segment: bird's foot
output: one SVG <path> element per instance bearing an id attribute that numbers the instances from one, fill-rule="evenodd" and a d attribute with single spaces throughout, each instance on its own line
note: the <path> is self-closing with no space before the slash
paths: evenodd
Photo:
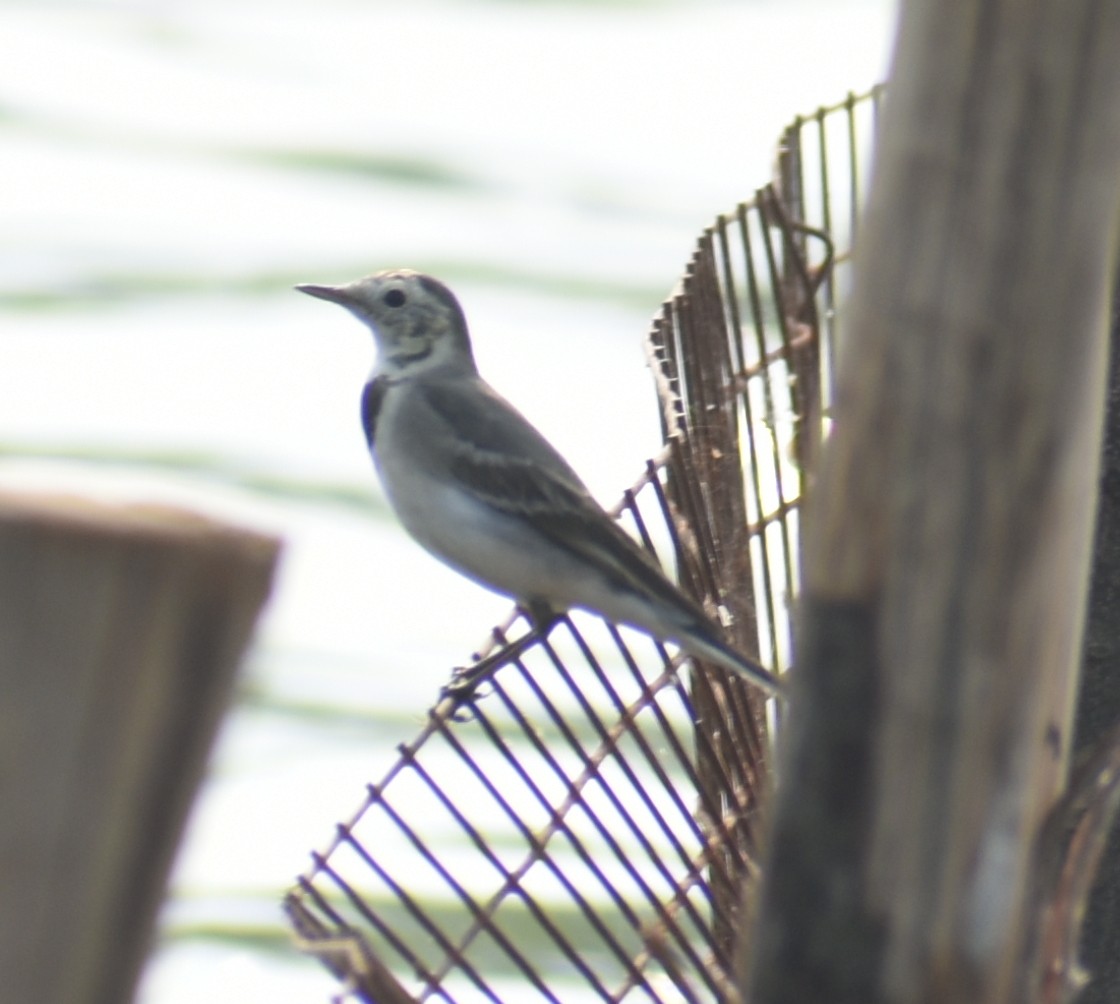
<path id="1" fill-rule="evenodd" d="M 466 721 L 474 717 L 474 712 L 464 710 L 477 700 L 479 688 L 501 667 L 520 658 L 526 650 L 536 643 L 550 631 L 560 617 L 550 612 L 546 615 L 528 611 L 533 628 L 528 633 L 509 643 L 501 630 L 495 628 L 494 639 L 500 647 L 484 658 L 478 658 L 469 666 L 456 667 L 452 672 L 451 680 L 441 688 L 438 702 L 432 710 L 432 714 L 442 714 L 455 721 Z"/>
<path id="2" fill-rule="evenodd" d="M 440 689 L 439 699 L 432 713 L 445 715 L 455 721 L 467 721 L 476 716 L 473 709 L 468 710 L 480 697 L 479 691 L 500 667 L 518 656 L 526 646 L 523 638 L 512 644 L 507 644 L 503 635 L 496 632 L 496 640 L 503 646 L 486 658 L 477 658 L 471 665 L 455 667 L 452 671 L 451 680 Z"/>
<path id="3" fill-rule="evenodd" d="M 455 722 L 465 722 L 475 717 L 474 704 L 480 698 L 479 690 L 496 667 L 487 666 L 489 659 L 467 666 L 461 666 L 453 668 L 450 681 L 440 688 L 438 700 L 431 714 L 444 716 Z"/>

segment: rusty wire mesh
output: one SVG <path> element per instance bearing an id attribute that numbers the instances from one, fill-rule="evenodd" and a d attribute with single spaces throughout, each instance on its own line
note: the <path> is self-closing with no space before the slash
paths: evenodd
<path id="1" fill-rule="evenodd" d="M 690 664 L 645 636 L 576 612 L 493 675 L 465 719 L 444 701 L 387 770 L 284 901 L 301 944 L 335 972 L 352 998 L 382 1004 L 421 1001 L 733 1001 L 738 931 L 761 854 L 761 819 L 768 792 L 774 710 L 740 680 Z M 704 232 L 678 289 L 655 318 L 647 345 L 661 407 L 665 447 L 624 494 L 617 514 L 726 628 L 737 646 L 777 670 L 792 661 L 790 605 L 797 588 L 797 515 L 826 421 L 830 339 L 835 338 L 837 288 L 830 231 L 842 214 L 850 240 L 868 144 L 859 123 L 878 106 L 877 91 L 797 121 L 782 136 L 778 180 Z M 517 612 L 492 635 L 495 649 L 530 629 Z"/>
<path id="2" fill-rule="evenodd" d="M 812 116 L 799 116 L 785 129 L 779 142 L 775 184 L 781 202 L 793 222 L 828 235 L 835 252 L 830 263 L 823 260 L 819 250 L 799 237 L 799 253 L 811 273 L 821 275 L 816 307 L 820 320 L 823 390 L 826 412 L 828 405 L 828 391 L 835 365 L 835 350 L 842 340 L 840 329 L 842 314 L 838 306 L 844 301 L 850 285 L 852 253 L 857 234 L 860 208 L 870 173 L 872 149 L 886 88 L 883 84 L 862 95 L 849 94 L 842 102 L 818 109 Z"/>

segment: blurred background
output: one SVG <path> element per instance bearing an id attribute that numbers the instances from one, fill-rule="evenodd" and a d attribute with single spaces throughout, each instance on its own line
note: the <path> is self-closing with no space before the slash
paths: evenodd
<path id="1" fill-rule="evenodd" d="M 788 120 L 883 79 L 895 11 L 889 0 L 610 0 L 561 3 L 500 0 L 222 0 L 99 2 L 0 2 L 0 486 L 182 504 L 283 536 L 286 548 L 278 581 L 180 854 L 158 944 L 140 991 L 142 1003 L 322 1000 L 338 989 L 324 969 L 292 951 L 277 903 L 285 890 L 419 726 L 451 667 L 464 661 L 509 604 L 454 576 L 401 535 L 377 488 L 358 420 L 358 399 L 373 357 L 368 333 L 343 311 L 291 292 L 294 281 L 341 282 L 389 265 L 422 268 L 449 282 L 465 304 L 481 371 L 558 445 L 604 503 L 612 504 L 660 443 L 654 398 L 640 343 L 649 320 L 685 265 L 699 230 L 769 179 L 775 141 Z"/>

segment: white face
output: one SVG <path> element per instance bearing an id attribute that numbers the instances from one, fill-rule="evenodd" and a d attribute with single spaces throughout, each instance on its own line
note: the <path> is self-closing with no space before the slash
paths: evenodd
<path id="1" fill-rule="evenodd" d="M 342 286 L 300 286 L 301 291 L 342 305 L 370 327 L 375 336 L 379 354 L 378 369 L 383 372 L 415 372 L 441 365 L 456 364 L 474 366 L 463 312 L 450 290 L 435 279 L 411 270 L 391 270 L 374 274 Z"/>

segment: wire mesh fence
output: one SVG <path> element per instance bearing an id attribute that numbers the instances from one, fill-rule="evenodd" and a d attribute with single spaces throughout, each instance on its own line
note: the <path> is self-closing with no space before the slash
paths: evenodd
<path id="1" fill-rule="evenodd" d="M 856 237 L 861 203 L 870 176 L 872 149 L 886 88 L 883 84 L 862 95 L 849 94 L 842 102 L 818 109 L 812 116 L 799 116 L 785 129 L 779 142 L 775 184 L 781 201 L 793 221 L 828 235 L 835 251 L 830 263 L 804 241 L 798 250 L 811 273 L 820 272 L 821 283 L 816 307 L 820 320 L 820 340 L 823 351 L 822 372 L 826 411 L 828 390 L 835 367 L 835 351 L 841 339 L 839 326 L 843 318 L 839 308 L 850 286 L 852 251 Z"/>
<path id="2" fill-rule="evenodd" d="M 465 702 L 441 700 L 416 738 L 398 748 L 396 759 L 286 898 L 286 909 L 303 948 L 317 955 L 342 981 L 343 995 L 380 1004 L 425 1001 L 734 1001 L 739 940 L 762 853 L 762 823 L 771 782 L 771 742 L 779 711 L 740 680 L 694 662 L 638 633 L 575 612 L 542 636 L 516 611 L 478 659 L 523 638 L 527 643 Z M 616 514 L 725 628 L 736 646 L 778 671 L 793 663 L 790 605 L 797 589 L 798 512 L 826 424 L 831 341 L 837 336 L 837 280 L 836 225 L 851 239 L 879 95 L 876 91 L 793 123 L 782 137 L 778 179 L 703 233 L 679 287 L 655 319 L 646 344 L 661 408 L 665 447 L 624 494 Z"/>

